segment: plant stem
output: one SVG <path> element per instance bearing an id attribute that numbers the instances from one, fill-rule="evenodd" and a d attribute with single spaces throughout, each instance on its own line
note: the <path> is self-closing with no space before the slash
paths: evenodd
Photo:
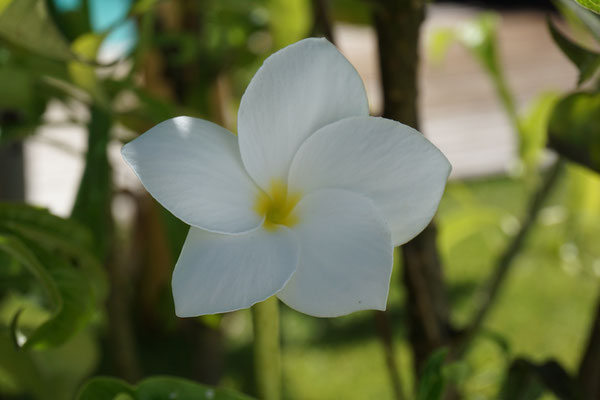
<path id="1" fill-rule="evenodd" d="M 384 103 L 383 112 L 384 117 L 396 120 L 417 129 L 419 125 L 418 106 L 418 90 L 419 40 L 421 23 L 424 19 L 426 3 L 424 0 L 378 0 L 372 2 L 373 17 L 377 34 Z M 450 335 L 449 322 L 449 307 L 440 259 L 436 243 L 436 225 L 432 222 L 423 232 L 402 247 L 403 271 L 403 284 L 406 288 L 409 332 L 409 339 L 413 355 L 413 362 L 416 373 L 420 373 L 426 361 L 433 351 L 448 341 Z"/>
<path id="2" fill-rule="evenodd" d="M 386 311 L 375 311 L 374 313 L 377 330 L 383 347 L 386 362 L 394 394 L 396 400 L 405 400 L 404 392 L 398 366 L 394 354 L 393 335 L 389 317 Z"/>
<path id="3" fill-rule="evenodd" d="M 537 191 L 532 196 L 520 229 L 499 258 L 494 270 L 484 287 L 479 295 L 480 300 L 478 303 L 480 306 L 468 326 L 462 331 L 455 344 L 453 351 L 451 355 L 453 359 L 460 358 L 468 348 L 474 336 L 479 330 L 484 320 L 494 304 L 511 266 L 514 260 L 521 250 L 528 234 L 533 226 L 541 208 L 555 186 L 564 167 L 564 162 L 559 159 L 550 169 Z"/>
<path id="4" fill-rule="evenodd" d="M 281 368 L 278 299 L 274 296 L 264 301 L 256 304 L 252 308 L 254 335 L 254 363 L 256 384 L 259 398 L 263 400 L 277 400 L 281 399 L 281 385 L 282 381 Z"/>

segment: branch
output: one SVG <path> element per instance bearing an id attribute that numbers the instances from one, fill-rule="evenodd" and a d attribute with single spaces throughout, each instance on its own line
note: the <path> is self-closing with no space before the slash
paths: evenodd
<path id="1" fill-rule="evenodd" d="M 312 0 L 313 20 L 312 36 L 322 35 L 326 38 L 332 43 L 335 44 L 335 40 L 334 33 L 328 9 L 327 0 Z"/>
<path id="2" fill-rule="evenodd" d="M 564 167 L 564 162 L 560 160 L 553 165 L 536 192 L 532 196 L 525 216 L 520 229 L 498 260 L 495 268 L 491 276 L 479 295 L 479 300 L 480 307 L 469 324 L 458 336 L 451 354 L 451 358 L 460 358 L 468 348 L 474 336 L 478 331 L 493 305 L 500 291 L 501 287 L 514 260 L 521 250 L 528 234 L 533 226 L 539 212 L 557 182 L 561 172 Z"/>
<path id="3" fill-rule="evenodd" d="M 376 311 L 374 312 L 377 331 L 384 348 L 384 353 L 395 397 L 396 400 L 404 400 L 406 399 L 402 385 L 399 371 L 394 354 L 393 340 L 393 336 L 388 314 L 386 311 Z"/>

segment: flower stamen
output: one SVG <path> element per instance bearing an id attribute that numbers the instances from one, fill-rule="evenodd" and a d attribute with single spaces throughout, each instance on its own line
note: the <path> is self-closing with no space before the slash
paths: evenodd
<path id="1" fill-rule="evenodd" d="M 261 191 L 256 200 L 254 210 L 260 215 L 265 217 L 264 227 L 269 230 L 275 230 L 278 225 L 284 225 L 290 227 L 294 225 L 298 222 L 298 217 L 293 211 L 301 197 L 299 193 L 288 193 L 286 184 L 278 180 L 273 180 L 267 193 Z"/>

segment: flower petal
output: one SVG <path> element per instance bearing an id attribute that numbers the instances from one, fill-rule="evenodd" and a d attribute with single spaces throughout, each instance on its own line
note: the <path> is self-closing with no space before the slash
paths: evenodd
<path id="1" fill-rule="evenodd" d="M 257 227 L 262 223 L 263 217 L 258 215 L 253 209 L 254 203 L 259 196 L 260 190 L 247 174 L 241 161 L 236 136 L 225 129 L 207 121 L 189 117 L 179 117 L 162 122 L 123 147 L 122 152 L 124 158 L 134 170 L 147 190 L 166 208 L 176 216 L 188 224 L 214 232 L 237 233 L 248 231 Z"/>
<path id="2" fill-rule="evenodd" d="M 334 46 L 325 39 L 310 38 L 300 41 L 281 50 L 269 57 L 253 78 L 242 98 L 238 116 L 238 134 L 242 158 L 248 172 L 260 186 L 266 189 L 273 179 L 285 180 L 293 156 L 302 142 L 318 129 L 330 123 L 349 116 L 368 115 L 368 105 L 365 90 L 360 77 L 352 66 Z"/>
<path id="3" fill-rule="evenodd" d="M 298 242 L 293 232 L 285 227 L 280 227 L 275 231 L 268 231 L 261 228 L 241 235 L 229 235 L 208 232 L 191 227 L 173 274 L 172 285 L 176 314 L 180 317 L 186 317 L 227 312 L 249 307 L 256 303 L 264 300 L 278 292 L 286 283 L 295 271 L 298 260 Z"/>
<path id="4" fill-rule="evenodd" d="M 386 220 L 392 232 L 392 241 L 395 246 L 405 243 L 423 230 L 433 217 L 440 202 L 451 167 L 445 156 L 419 132 L 407 126 L 388 119 L 372 117 L 357 117 L 338 121 L 319 130 L 304 143 L 296 154 L 291 167 L 288 184 L 290 191 L 300 191 L 306 193 L 323 188 L 341 188 L 363 194 L 372 199 Z"/>
<path id="5" fill-rule="evenodd" d="M 387 226 L 370 200 L 364 196 L 340 189 L 327 189 L 310 194 L 302 199 L 295 209 L 299 222 L 292 228 L 298 236 L 300 244 L 300 261 L 294 275 L 278 296 L 287 305 L 299 311 L 310 315 L 322 317 L 334 317 L 365 309 L 385 310 L 392 267 L 392 249 L 391 235 Z"/>

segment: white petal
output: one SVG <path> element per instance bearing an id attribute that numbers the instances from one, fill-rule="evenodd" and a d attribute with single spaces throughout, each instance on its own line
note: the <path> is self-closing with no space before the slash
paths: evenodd
<path id="1" fill-rule="evenodd" d="M 248 172 L 261 187 L 267 188 L 273 179 L 285 180 L 293 156 L 302 142 L 318 129 L 330 123 L 349 116 L 368 115 L 368 105 L 365 90 L 358 73 L 333 45 L 325 39 L 310 38 L 300 41 L 281 50 L 269 57 L 253 78 L 242 98 L 238 116 L 238 133 L 242 158 Z"/>
<path id="2" fill-rule="evenodd" d="M 292 163 L 288 184 L 291 191 L 309 192 L 323 188 L 341 188 L 364 194 L 372 200 L 381 212 L 390 227 L 394 245 L 403 244 L 421 232 L 430 221 L 437 210 L 451 167 L 445 156 L 419 132 L 407 126 L 391 120 L 373 117 L 357 117 L 347 119 L 328 125 L 314 134 L 301 146 Z"/>
<path id="3" fill-rule="evenodd" d="M 278 292 L 288 281 L 296 269 L 298 258 L 298 242 L 293 232 L 285 227 L 280 227 L 275 231 L 270 231 L 260 228 L 248 233 L 237 235 L 229 235 L 208 232 L 191 227 L 173 274 L 172 285 L 176 314 L 180 317 L 186 317 L 227 312 L 249 307 L 256 303 L 264 300 Z"/>
<path id="4" fill-rule="evenodd" d="M 167 209 L 187 224 L 215 232 L 236 233 L 248 231 L 260 225 L 264 219 L 253 210 L 254 203 L 259 195 L 260 190 L 247 174 L 241 161 L 236 136 L 215 124 L 199 119 L 188 117 L 179 117 L 162 122 L 123 147 L 122 152 L 124 158 L 134 170 L 147 190 Z"/>
<path id="5" fill-rule="evenodd" d="M 300 244 L 300 260 L 295 274 L 278 296 L 287 305 L 299 311 L 310 315 L 322 317 L 334 317 L 365 309 L 385 310 L 392 267 L 392 253 L 393 249 L 389 229 L 370 200 L 363 196 L 348 191 L 336 189 L 327 189 L 310 194 L 302 199 L 296 207 L 299 223 L 292 228 L 298 236 Z"/>

